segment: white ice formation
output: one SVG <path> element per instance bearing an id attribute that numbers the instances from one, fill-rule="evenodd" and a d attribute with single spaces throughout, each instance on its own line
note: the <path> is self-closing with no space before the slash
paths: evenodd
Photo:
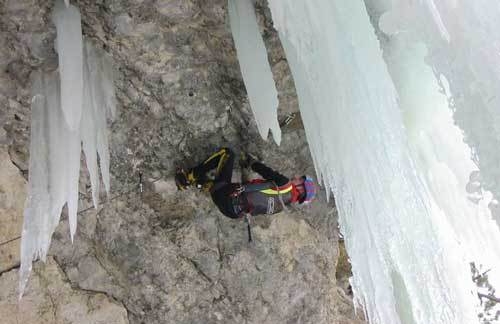
<path id="1" fill-rule="evenodd" d="M 82 141 L 86 159 L 86 164 L 90 174 L 93 201 L 96 208 L 98 204 L 99 180 L 97 162 L 97 153 L 99 158 L 101 173 L 106 192 L 109 194 L 110 187 L 108 138 L 107 134 L 106 119 L 114 119 L 116 106 L 115 101 L 113 79 L 113 65 L 110 57 L 102 54 L 91 45 L 87 40 L 84 44 L 84 92 L 83 111 L 80 128 Z"/>
<path id="2" fill-rule="evenodd" d="M 500 90 L 500 44 L 497 39 L 500 26 L 500 7 L 497 1 L 491 0 L 465 1 L 450 0 L 444 1 L 425 1 L 393 0 L 390 4 L 382 0 L 369 0 L 381 15 L 379 24 L 382 30 L 388 34 L 404 32 L 407 36 L 424 44 L 428 50 L 426 61 L 438 75 L 442 75 L 449 83 L 455 122 L 463 129 L 465 141 L 471 146 L 473 159 L 480 166 L 482 186 L 493 192 L 496 197 L 500 197 L 500 151 L 500 116 L 499 112 L 500 100 L 498 94 Z M 393 21 L 391 30 L 387 31 L 385 27 L 387 21 Z M 432 7 L 436 10 L 427 9 Z M 496 220 L 500 223 L 500 218 Z"/>
<path id="3" fill-rule="evenodd" d="M 58 223 L 63 206 L 67 203 L 69 218 L 73 232 L 76 226 L 76 217 L 78 206 L 78 181 L 79 177 L 81 144 L 78 130 L 72 131 L 68 126 L 63 116 L 60 103 L 60 81 L 57 73 L 33 72 L 31 132 L 28 197 L 24 213 L 24 220 L 21 247 L 21 273 L 20 281 L 22 293 L 31 269 L 32 260 L 38 258 L 44 260 L 49 247 L 52 234 Z"/>
<path id="4" fill-rule="evenodd" d="M 243 78 L 248 95 L 251 108 L 254 114 L 258 129 L 262 138 L 267 140 L 269 130 L 271 130 L 274 141 L 279 145 L 281 141 L 281 130 L 278 121 L 277 113 L 278 103 L 278 97 L 271 69 L 269 63 L 265 46 L 259 30 L 252 0 L 228 0 L 228 7 L 232 33 Z"/>
<path id="5" fill-rule="evenodd" d="M 20 297 L 26 286 L 31 269 L 33 260 L 38 259 L 45 260 L 50 245 L 51 237 L 58 223 L 63 207 L 67 204 L 71 240 L 76 232 L 79 193 L 78 188 L 82 142 L 91 181 L 93 202 L 97 207 L 99 194 L 99 175 L 97 161 L 98 156 L 102 179 L 108 193 L 110 186 L 108 138 L 107 140 L 107 118 L 112 118 L 115 113 L 115 99 L 113 81 L 113 65 L 111 59 L 101 51 L 94 48 L 90 42 L 85 42 L 81 53 L 75 53 L 75 48 L 70 45 L 83 43 L 81 34 L 72 36 L 81 40 L 68 39 L 67 34 L 63 32 L 61 38 L 58 27 L 57 46 L 59 56 L 74 58 L 64 62 L 64 72 L 61 65 L 59 71 L 49 72 L 34 72 L 32 76 L 32 108 L 28 195 L 24 216 L 21 245 Z M 71 85 L 72 91 L 80 93 L 76 98 L 83 98 L 81 114 L 71 110 L 76 107 L 77 100 L 70 101 L 76 105 L 66 111 L 63 104 L 73 97 L 64 92 L 63 82 L 75 79 L 65 73 L 82 69 L 81 89 L 76 88 L 77 83 Z M 75 25 L 73 21 L 62 20 L 60 26 L 61 30 L 71 29 Z M 68 120 L 65 112 L 70 112 Z M 77 128 L 72 129 L 76 122 Z"/>
<path id="6" fill-rule="evenodd" d="M 488 192 L 480 190 L 483 196 L 471 202 L 471 193 L 479 187 L 468 177 L 478 172 L 460 131 L 454 124 L 452 115 L 465 130 L 474 149 L 484 152 L 486 159 L 498 160 L 499 154 L 492 146 L 483 147 L 480 140 L 497 138 L 496 96 L 498 56 L 497 42 L 492 41 L 499 22 L 487 8 L 496 13 L 500 6 L 486 0 L 461 4 L 451 1 L 394 1 L 388 6 L 398 11 L 392 17 L 382 16 L 380 26 L 387 34 L 377 38 L 366 9 L 378 10 L 389 1 L 364 1 L 319 0 L 313 1 L 269 0 L 269 6 L 294 78 L 308 141 L 319 178 L 335 196 L 342 229 L 353 268 L 352 285 L 357 301 L 362 304 L 371 323 L 477 323 L 477 301 L 468 263 L 474 261 L 500 271 L 500 235 L 488 209 Z M 498 165 L 486 164 L 484 170 L 491 175 L 499 171 Z M 478 120 L 487 120 L 488 129 L 479 129 Z M 459 122 L 465 108 L 469 114 Z M 447 106 L 454 103 L 455 115 Z M 498 284 L 498 276 L 489 278 Z M 471 50 L 471 45 L 477 45 L 477 51 Z M 446 77 L 435 74 L 440 70 Z"/>
<path id="7" fill-rule="evenodd" d="M 75 6 L 66 4 L 61 0 L 56 0 L 52 18 L 57 30 L 57 36 L 56 47 L 59 59 L 59 67 L 61 83 L 61 105 L 65 120 L 71 130 L 77 130 L 79 126 L 82 108 L 83 92 L 83 48 L 80 11 Z"/>

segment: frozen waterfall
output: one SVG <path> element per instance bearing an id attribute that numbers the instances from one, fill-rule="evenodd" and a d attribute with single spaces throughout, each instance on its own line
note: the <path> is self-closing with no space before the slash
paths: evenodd
<path id="1" fill-rule="evenodd" d="M 20 296 L 25 289 L 32 266 L 32 261 L 39 258 L 44 261 L 49 248 L 52 235 L 58 223 L 63 208 L 66 204 L 72 240 L 76 231 L 79 192 L 78 188 L 82 143 L 91 182 L 93 202 L 97 207 L 99 194 L 99 186 L 98 157 L 103 182 L 107 193 L 110 187 L 108 138 L 107 140 L 107 118 L 113 118 L 115 111 L 115 99 L 113 81 L 113 65 L 111 59 L 100 50 L 93 47 L 91 43 L 82 41 L 82 34 L 68 34 L 69 30 L 74 32 L 75 22 L 62 17 L 58 23 L 57 48 L 61 64 L 58 71 L 50 72 L 35 71 L 32 76 L 32 110 L 28 195 L 24 216 L 21 245 Z M 71 5 L 72 19 L 79 16 L 79 11 Z M 60 7 L 61 1 L 55 8 L 55 17 L 59 14 Z"/>
<path id="2" fill-rule="evenodd" d="M 487 162 L 499 155 L 490 145 L 484 147 L 480 140 L 497 137 L 495 129 L 500 126 L 491 110 L 495 105 L 497 42 L 483 42 L 493 37 L 498 21 L 488 11 L 497 12 L 498 6 L 485 0 L 463 5 L 453 1 L 393 1 L 387 5 L 397 12 L 393 16 L 381 18 L 381 26 L 389 35 L 376 34 L 366 7 L 383 14 L 382 6 L 389 1 L 315 1 L 269 0 L 269 6 L 294 78 L 307 137 L 319 179 L 335 194 L 342 229 L 353 267 L 352 283 L 356 300 L 362 304 L 371 323 L 477 323 L 477 300 L 468 262 L 474 261 L 500 271 L 499 230 L 492 220 L 488 205 L 492 195 L 480 188 L 475 177 L 478 171 L 460 129 L 454 125 L 453 116 L 464 129 L 467 142 L 472 145 L 481 162 L 484 153 Z M 499 171 L 498 165 L 480 162 L 481 181 Z M 479 130 L 478 120 L 488 119 L 489 129 Z M 466 44 L 479 46 L 477 53 L 467 50 Z M 471 109 L 476 101 L 480 108 L 473 117 Z M 424 30 L 417 35 L 412 31 L 417 25 Z M 449 102 L 454 105 L 455 114 L 448 108 Z M 455 41 L 460 44 L 453 57 Z M 470 113 L 461 121 L 465 108 Z"/>
<path id="3" fill-rule="evenodd" d="M 366 0 L 367 4 L 371 2 L 381 16 L 379 24 L 382 30 L 389 35 L 404 33 L 424 44 L 428 49 L 426 60 L 438 74 L 443 75 L 449 82 L 455 121 L 464 132 L 464 139 L 471 146 L 473 159 L 480 168 L 482 186 L 500 197 L 500 154 L 498 150 L 500 146 L 500 116 L 498 109 L 500 102 L 498 95 L 500 88 L 500 45 L 497 34 L 500 27 L 500 7 L 497 1 L 491 0 L 465 1 L 438 1 L 429 0 L 423 1 L 393 0 L 391 5 L 382 0 Z M 449 36 L 447 39 L 439 31 L 444 28 Z M 497 220 L 500 227 L 500 214 L 496 214 Z M 435 21 L 442 21 L 442 28 Z M 428 8 L 434 6 L 432 13 Z"/>
<path id="4" fill-rule="evenodd" d="M 267 55 L 266 49 L 260 33 L 255 14 L 252 0 L 228 0 L 228 7 L 232 33 L 236 48 L 240 67 L 252 110 L 254 114 L 258 129 L 263 139 L 267 140 L 269 130 L 271 130 L 274 141 L 279 145 L 281 141 L 281 130 L 278 121 L 277 113 L 278 103 L 278 97 Z"/>

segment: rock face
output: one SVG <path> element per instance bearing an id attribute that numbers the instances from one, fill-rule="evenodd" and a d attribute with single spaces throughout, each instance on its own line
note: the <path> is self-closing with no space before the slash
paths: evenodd
<path id="1" fill-rule="evenodd" d="M 20 172 L 12 163 L 6 147 L 0 145 L 0 238 L 0 273 L 19 265 L 20 241 L 20 237 L 22 226 L 22 219 L 24 204 L 26 197 L 26 183 Z"/>
<path id="2" fill-rule="evenodd" d="M 282 146 L 260 139 L 248 103 L 229 28 L 225 0 L 193 0 L 99 1 L 82 0 L 71 2 L 81 9 L 84 36 L 113 56 L 117 70 L 118 117 L 111 125 L 110 136 L 112 195 L 98 210 L 90 209 L 91 195 L 86 173 L 82 170 L 79 224 L 75 242 L 71 245 L 65 215 L 54 236 L 47 265 L 36 264 L 26 295 L 19 307 L 24 311 L 14 313 L 16 278 L 16 261 L 8 265 L 0 258 L 0 317 L 32 323 L 361 323 L 353 308 L 351 300 L 336 283 L 338 252 L 336 216 L 323 194 L 315 204 L 302 209 L 292 209 L 272 217 L 256 217 L 252 229 L 254 241 L 249 245 L 245 222 L 229 219 L 220 214 L 207 195 L 197 191 L 177 192 L 171 177 L 177 165 L 192 167 L 217 147 L 230 146 L 237 152 L 243 149 L 262 156 L 264 162 L 288 175 L 315 174 L 299 116 L 282 130 Z M 55 28 L 49 19 L 53 1 L 5 0 L 0 7 L 0 65 L 0 144 L 7 148 L 1 155 L 0 189 L 24 202 L 24 194 L 18 194 L 8 171 L 17 165 L 17 178 L 27 177 L 30 113 L 30 72 L 36 69 L 54 70 L 58 66 L 54 48 Z M 264 0 L 255 3 L 257 14 L 267 48 L 280 99 L 279 117 L 299 112 L 291 74 Z M 11 228 L 5 235 L 15 237 L 20 228 Z M 144 192 L 139 192 L 139 174 L 143 174 Z M 23 206 L 16 202 L 17 221 Z M 0 210 L 11 208 L 0 204 Z"/>
<path id="3" fill-rule="evenodd" d="M 346 308 L 350 301 L 335 284 L 336 250 L 335 242 L 318 226 L 334 227 L 321 208 L 312 209 L 307 215 L 299 213 L 284 214 L 272 217 L 256 218 L 252 230 L 253 242 L 249 244 L 245 223 L 226 218 L 213 208 L 209 199 L 197 192 L 174 192 L 149 193 L 141 198 L 135 192 L 126 200 L 115 200 L 102 209 L 98 216 L 87 214 L 84 222 L 93 224 L 79 233 L 80 241 L 74 247 L 68 246 L 67 229 L 62 226 L 56 236 L 66 238 L 56 240 L 53 245 L 53 252 L 73 283 L 85 290 L 102 291 L 125 303 L 131 323 L 163 323 L 167 320 L 176 323 L 352 323 L 352 308 Z"/>
<path id="4" fill-rule="evenodd" d="M 77 323 L 100 324 L 123 324 L 128 323 L 127 314 L 123 306 L 119 305 L 104 294 L 89 293 L 84 291 L 73 290 L 68 282 L 64 282 L 64 276 L 59 267 L 50 257 L 45 265 L 39 264 L 34 268 L 29 287 L 23 299 L 18 302 L 18 280 L 17 269 L 2 275 L 0 282 L 0 312 L 3 324 L 32 323 L 48 324 Z"/>

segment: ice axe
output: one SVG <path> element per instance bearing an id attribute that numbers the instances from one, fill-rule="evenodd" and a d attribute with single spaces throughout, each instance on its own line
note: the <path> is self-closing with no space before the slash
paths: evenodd
<path id="1" fill-rule="evenodd" d="M 245 220 L 247 224 L 248 240 L 249 243 L 252 242 L 251 224 L 251 218 L 250 214 L 247 213 L 245 216 Z"/>

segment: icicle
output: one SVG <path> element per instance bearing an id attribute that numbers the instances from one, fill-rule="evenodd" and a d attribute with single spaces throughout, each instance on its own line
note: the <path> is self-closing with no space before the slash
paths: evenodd
<path id="1" fill-rule="evenodd" d="M 263 139 L 267 139 L 269 129 L 271 129 L 275 142 L 279 145 L 281 141 L 281 130 L 277 119 L 278 97 L 273 77 L 267 56 L 267 52 L 264 43 L 260 34 L 253 6 L 251 0 L 229 0 L 228 4 L 231 29 L 237 52 L 240 67 L 248 94 L 251 107 L 254 114 L 259 131 Z"/>
<path id="2" fill-rule="evenodd" d="M 97 50 L 89 42 L 85 42 L 85 49 L 86 66 L 88 75 L 88 89 L 90 100 L 86 105 L 92 125 L 92 130 L 82 129 L 83 135 L 90 131 L 95 138 L 91 138 L 85 135 L 85 138 L 89 138 L 88 143 L 84 138 L 84 152 L 93 155 L 97 149 L 99 156 L 101 174 L 106 191 L 109 193 L 110 189 L 109 160 L 109 155 L 106 117 L 114 118 L 115 112 L 115 99 L 113 82 L 114 76 L 113 64 L 110 58 Z M 90 171 L 95 183 L 98 184 L 97 172 Z M 94 161 L 88 161 L 94 169 Z"/>
<path id="3" fill-rule="evenodd" d="M 61 105 L 61 88 L 60 75 L 56 72 L 48 74 L 37 72 L 33 74 L 32 124 L 31 129 L 29 191 L 25 212 L 21 248 L 20 295 L 24 291 L 31 268 L 32 261 L 38 258 L 44 261 L 50 245 L 51 236 L 58 224 L 62 209 L 67 203 L 71 238 L 73 242 L 77 226 L 78 196 L 78 184 L 80 169 L 81 146 L 82 142 L 91 181 L 93 202 L 97 207 L 99 196 L 99 174 L 97 162 L 97 153 L 99 157 L 102 177 L 108 194 L 110 185 L 109 168 L 109 154 L 107 134 L 107 116 L 113 116 L 116 111 L 113 82 L 113 65 L 110 59 L 87 42 L 85 46 L 83 94 L 83 108 L 79 127 L 75 130 L 70 129 L 65 119 Z"/>
<path id="4" fill-rule="evenodd" d="M 29 168 L 29 183 L 28 194 L 24 216 L 21 245 L 20 290 L 21 297 L 27 283 L 32 266 L 32 260 L 42 253 L 40 249 L 41 234 L 44 232 L 42 220 L 48 216 L 49 212 L 48 173 L 48 146 L 45 140 L 45 133 L 47 129 L 46 122 L 46 108 L 45 99 L 43 88 L 43 79 L 41 73 L 37 72 L 33 74 L 32 91 L 33 95 L 32 99 L 31 134 Z"/>
<path id="5" fill-rule="evenodd" d="M 81 132 L 83 148 L 85 155 L 87 168 L 89 172 L 91 184 L 93 202 L 95 207 L 97 208 L 99 201 L 99 188 L 100 186 L 97 159 L 97 128 L 95 123 L 96 117 L 96 112 L 94 106 L 93 94 L 91 90 L 92 88 L 92 84 L 88 59 L 89 54 L 87 53 L 91 47 L 85 41 L 84 46 L 84 90 L 83 111 L 81 121 Z"/>
<path id="6" fill-rule="evenodd" d="M 38 258 L 44 260 L 50 245 L 51 237 L 58 223 L 63 206 L 68 202 L 68 211 L 72 236 L 76 229 L 76 215 L 78 207 L 78 181 L 80 166 L 80 142 L 79 131 L 71 131 L 64 120 L 60 104 L 59 77 L 57 73 L 45 74 L 37 72 L 33 74 L 33 88 L 32 115 L 28 196 L 24 219 L 21 248 L 21 274 L 20 292 L 23 292 L 31 267 L 32 260 Z"/>
<path id="7" fill-rule="evenodd" d="M 446 27 L 443 22 L 443 20 L 433 0 L 425 0 L 424 4 L 426 5 L 428 9 L 432 16 L 434 22 L 444 40 L 449 43 L 450 41 L 450 35 Z"/>
<path id="8" fill-rule="evenodd" d="M 59 68 L 61 76 L 61 104 L 65 119 L 71 130 L 77 130 L 80 124 L 82 106 L 83 90 L 83 57 L 82 41 L 81 18 L 79 11 L 75 6 L 69 5 L 67 1 L 65 6 L 62 0 L 56 0 L 55 6 L 52 18 L 57 30 L 57 50 L 59 58 Z"/>

